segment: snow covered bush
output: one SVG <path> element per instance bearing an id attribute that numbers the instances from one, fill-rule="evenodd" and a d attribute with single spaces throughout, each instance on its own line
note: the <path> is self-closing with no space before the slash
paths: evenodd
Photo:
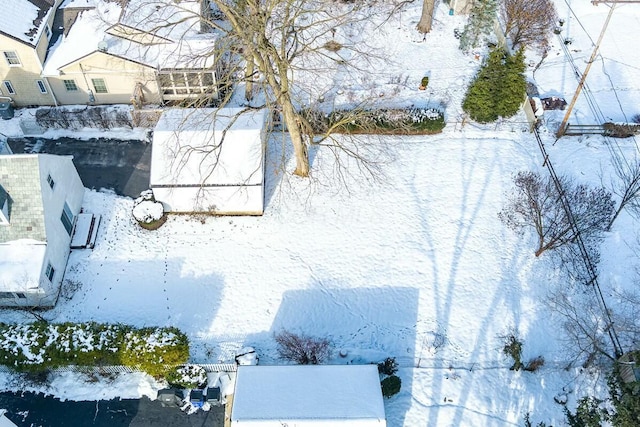
<path id="1" fill-rule="evenodd" d="M 330 113 L 325 113 L 315 110 L 307 110 L 300 112 L 316 134 L 333 133 L 362 134 L 397 134 L 401 135 L 420 134 L 433 134 L 441 132 L 445 126 L 444 113 L 433 108 L 424 108 L 413 107 L 406 109 L 346 110 L 335 110 Z"/>
<path id="2" fill-rule="evenodd" d="M 397 372 L 398 368 L 398 364 L 394 357 L 388 357 L 382 362 L 378 363 L 378 370 L 379 374 L 388 375 L 393 375 Z"/>
<path id="3" fill-rule="evenodd" d="M 397 375 L 392 375 L 383 379 L 381 382 L 382 393 L 384 397 L 389 398 L 396 394 L 400 392 L 401 386 L 401 380 Z"/>
<path id="4" fill-rule="evenodd" d="M 120 352 L 120 360 L 123 365 L 137 368 L 155 377 L 164 377 L 173 366 L 186 363 L 189 356 L 189 347 L 187 337 L 175 327 L 167 328 L 145 328 L 131 331 L 125 335 Z"/>
<path id="5" fill-rule="evenodd" d="M 170 370 L 167 374 L 166 379 L 169 384 L 181 388 L 186 388 L 191 389 L 200 387 L 205 383 L 207 378 L 205 369 L 197 365 L 193 365 L 187 364 L 187 365 L 176 367 Z"/>
<path id="6" fill-rule="evenodd" d="M 41 108 L 36 111 L 36 121 L 38 125 L 47 129 L 68 129 L 79 130 L 85 128 L 96 128 L 105 130 L 112 128 L 127 128 L 131 129 L 133 125 L 129 107 L 107 106 L 86 106 L 82 107 L 74 106 L 63 106 L 61 107 L 53 107 Z"/>
<path id="7" fill-rule="evenodd" d="M 90 366 L 123 365 L 140 369 L 152 375 L 160 376 L 168 371 L 173 366 L 186 363 L 189 356 L 188 340 L 184 334 L 175 328 L 152 328 L 138 329 L 125 325 L 118 324 L 78 323 L 49 324 L 42 321 L 37 323 L 16 325 L 0 324 L 0 363 L 22 372 L 39 372 L 67 365 Z"/>
<path id="8" fill-rule="evenodd" d="M 140 197 L 134 200 L 133 215 L 137 222 L 145 229 L 154 230 L 160 227 L 166 221 L 166 217 L 162 203 L 156 201 L 151 190 L 146 190 L 141 193 Z"/>
<path id="9" fill-rule="evenodd" d="M 283 330 L 275 335 L 275 340 L 278 346 L 277 351 L 281 358 L 287 360 L 300 364 L 322 364 L 330 358 L 332 351 L 331 344 L 327 339 L 314 337 L 301 334 L 295 334 L 286 330 Z"/>

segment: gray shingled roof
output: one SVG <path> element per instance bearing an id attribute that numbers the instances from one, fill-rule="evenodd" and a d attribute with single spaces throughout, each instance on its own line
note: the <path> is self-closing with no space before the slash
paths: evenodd
<path id="1" fill-rule="evenodd" d="M 9 196 L 9 225 L 0 225 L 0 243 L 21 239 L 31 239 L 44 242 L 46 238 L 42 192 L 38 156 L 8 156 L 0 156 L 0 184 Z"/>

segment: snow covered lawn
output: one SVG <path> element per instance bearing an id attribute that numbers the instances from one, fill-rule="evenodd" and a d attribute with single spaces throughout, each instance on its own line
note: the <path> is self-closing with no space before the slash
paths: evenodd
<path id="1" fill-rule="evenodd" d="M 557 283 L 544 259 L 534 259 L 532 236 L 518 236 L 503 227 L 497 216 L 515 171 L 541 168 L 541 158 L 530 133 L 495 130 L 491 139 L 471 128 L 462 132 L 450 130 L 436 137 L 386 138 L 382 141 L 393 148 L 395 159 L 384 167 L 385 177 L 377 183 L 356 175 L 330 181 L 333 158 L 324 151 L 314 155 L 314 170 L 327 176 L 307 181 L 281 175 L 274 153 L 268 155 L 267 209 L 263 217 L 218 217 L 170 216 L 164 226 L 154 231 L 142 230 L 132 217 L 133 200 L 108 193 L 86 190 L 84 210 L 104 217 L 94 250 L 72 250 L 65 279 L 82 286 L 70 300 L 61 299 L 57 307 L 44 315 L 54 321 L 120 322 L 137 326 L 176 326 L 187 333 L 192 343 L 192 362 L 229 361 L 242 346 L 255 346 L 263 363 L 277 363 L 273 334 L 282 328 L 328 338 L 348 356 L 335 355 L 334 363 L 368 363 L 395 356 L 400 363 L 404 389 L 387 403 L 390 426 L 415 425 L 419 420 L 432 419 L 429 425 L 519 425 L 524 412 L 534 409 L 536 416 L 561 417 L 561 407 L 552 401 L 565 385 L 580 387 L 573 383 L 576 372 L 562 370 L 567 360 L 557 339 L 559 328 L 540 302 Z M 508 370 L 511 361 L 502 356 L 503 336 L 516 329 L 524 342 L 524 360 L 540 355 L 547 361 L 541 373 L 515 373 Z M 14 320 L 26 320 L 28 315 L 5 313 Z M 269 146 L 276 147 L 282 135 L 275 134 Z"/>

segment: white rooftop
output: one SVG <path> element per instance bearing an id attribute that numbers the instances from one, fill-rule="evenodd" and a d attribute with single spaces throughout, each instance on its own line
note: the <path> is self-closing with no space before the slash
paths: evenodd
<path id="1" fill-rule="evenodd" d="M 25 292 L 31 288 L 35 288 L 39 287 L 40 269 L 43 265 L 46 248 L 46 243 L 27 239 L 22 239 L 0 244 L 0 291 L 5 292 Z"/>
<path id="2" fill-rule="evenodd" d="M 35 45 L 42 31 L 43 25 L 46 21 L 48 15 L 53 9 L 45 2 L 41 2 L 43 7 L 47 7 L 48 10 L 45 16 L 38 19 L 40 8 L 28 0 L 10 0 L 2 2 L 2 13 L 0 13 L 0 30 L 3 32 L 31 45 Z"/>
<path id="3" fill-rule="evenodd" d="M 258 366 L 239 366 L 238 368 L 231 420 L 232 424 L 245 423 L 261 420 L 295 421 L 333 420 L 337 422 L 349 420 L 358 421 L 370 420 L 381 426 L 386 425 L 384 407 L 377 365 L 305 365 L 283 366 Z"/>
<path id="4" fill-rule="evenodd" d="M 266 110 L 247 110 L 240 108 L 226 108 L 220 109 L 209 108 L 205 109 L 169 109 L 163 113 L 154 130 L 151 165 L 150 182 L 151 186 L 164 185 L 256 185 L 263 183 L 263 151 L 262 134 L 266 117 Z"/>

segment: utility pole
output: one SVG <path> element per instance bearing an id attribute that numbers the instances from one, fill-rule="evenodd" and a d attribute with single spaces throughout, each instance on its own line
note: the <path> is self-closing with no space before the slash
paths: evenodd
<path id="1" fill-rule="evenodd" d="M 566 131 L 568 120 L 579 95 L 584 85 L 588 73 L 597 55 L 602 40 L 617 3 L 625 3 L 630 1 L 626 0 L 624 1 L 612 2 L 611 7 L 590 58 L 578 84 L 578 86 L 568 107 L 562 122 L 556 134 L 557 139 L 558 138 L 562 137 Z"/>

